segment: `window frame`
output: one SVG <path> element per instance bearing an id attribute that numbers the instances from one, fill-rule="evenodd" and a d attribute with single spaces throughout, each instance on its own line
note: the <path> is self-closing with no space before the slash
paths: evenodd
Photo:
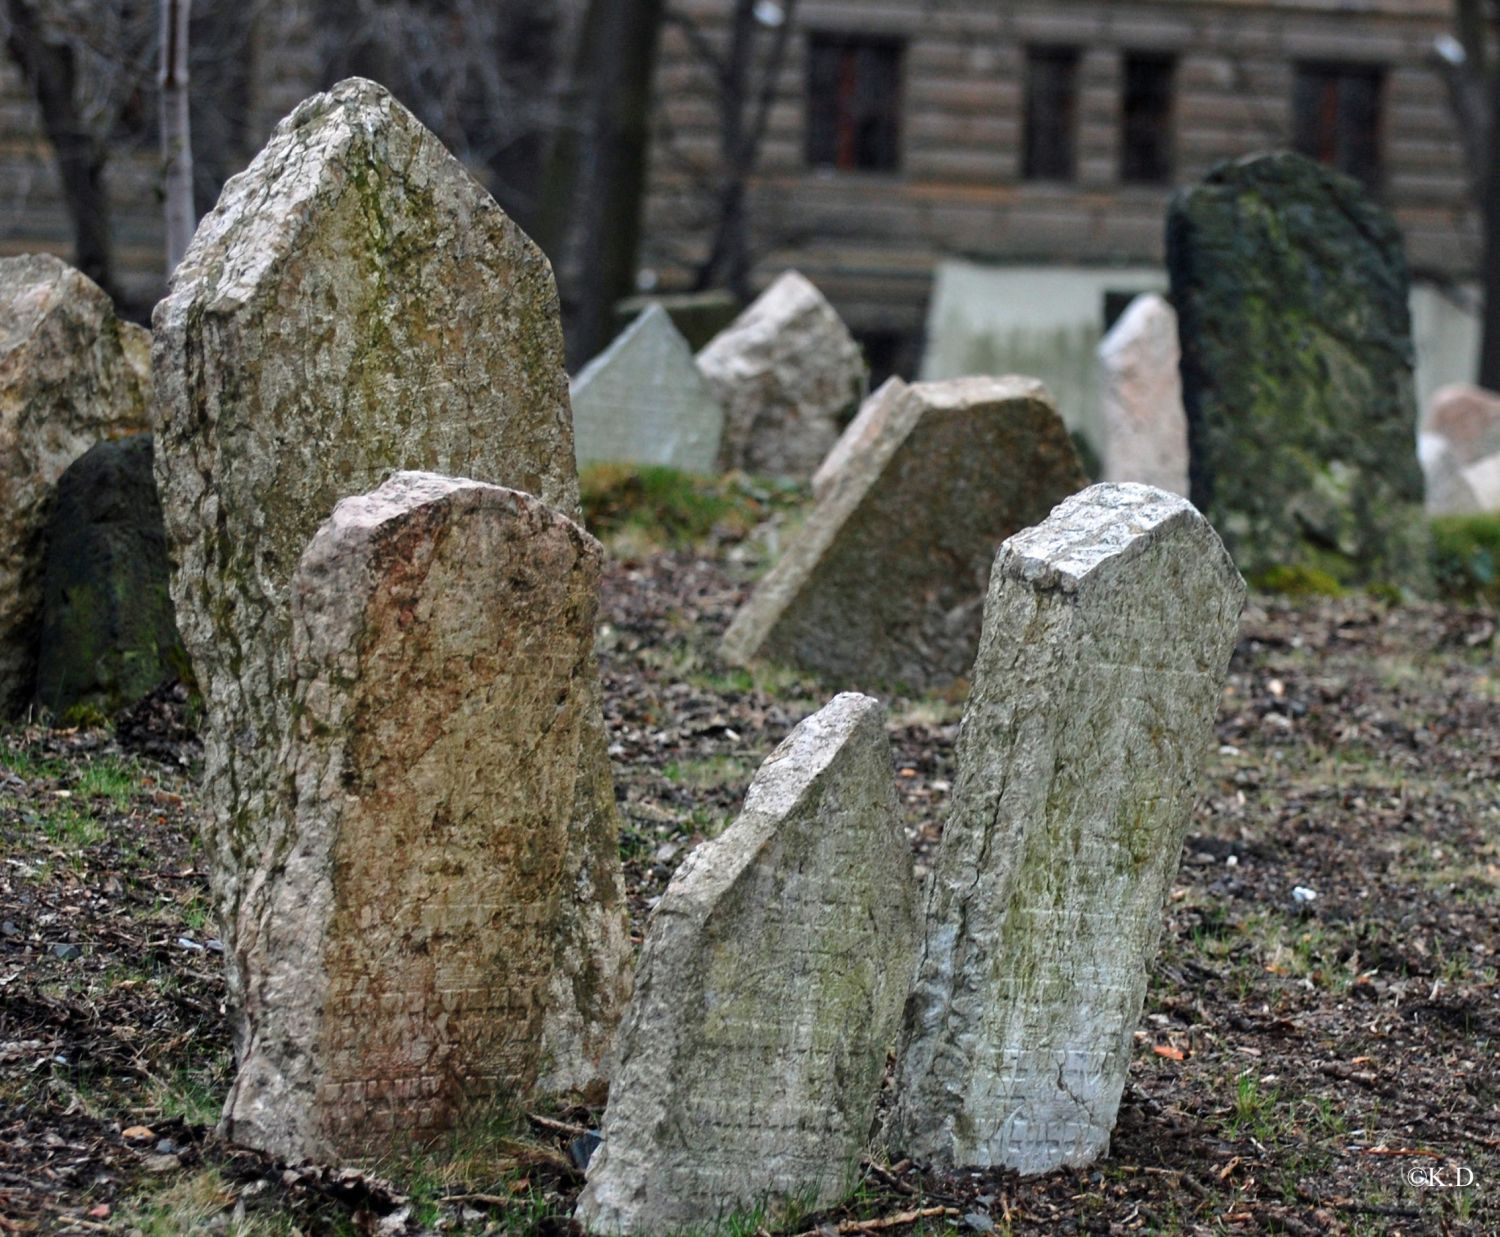
<path id="1" fill-rule="evenodd" d="M 805 48 L 803 162 L 807 169 L 824 174 L 894 176 L 903 173 L 905 160 L 905 80 L 908 40 L 899 34 L 854 32 L 840 29 L 816 28 L 807 30 Z M 821 96 L 823 85 L 819 51 L 832 51 L 842 56 L 841 73 L 855 73 L 853 80 L 840 83 L 840 90 L 827 100 Z M 868 88 L 857 76 L 860 53 L 871 54 L 879 65 L 874 72 L 876 79 Z M 879 115 L 860 115 L 857 97 L 862 89 L 872 89 L 872 98 L 879 101 Z M 861 127 L 873 123 L 886 131 L 862 134 Z M 877 154 L 873 160 L 862 156 L 873 140 Z M 851 152 L 847 163 L 843 156 L 846 149 Z"/>

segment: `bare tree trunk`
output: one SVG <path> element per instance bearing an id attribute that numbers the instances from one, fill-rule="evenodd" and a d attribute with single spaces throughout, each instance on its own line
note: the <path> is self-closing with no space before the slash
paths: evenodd
<path id="1" fill-rule="evenodd" d="M 75 262 L 79 269 L 118 301 L 109 225 L 110 209 L 104 174 L 107 158 L 106 146 L 89 129 L 78 112 L 75 93 L 77 71 L 73 51 L 65 40 L 49 38 L 37 8 L 26 0 L 7 0 L 9 50 L 30 84 L 41 113 L 44 129 L 55 150 L 66 207 L 72 220 L 75 238 Z"/>
<path id="2" fill-rule="evenodd" d="M 160 57 L 158 73 L 161 147 L 163 159 L 166 236 L 166 266 L 169 279 L 178 266 L 191 240 L 196 223 L 193 196 L 193 175 L 189 109 L 189 27 L 191 0 L 160 0 Z"/>
<path id="3" fill-rule="evenodd" d="M 601 349 L 611 337 L 614 304 L 634 291 L 648 150 L 651 85 L 666 0 L 590 0 L 581 31 L 569 109 L 549 160 L 538 228 L 539 239 L 558 270 L 570 364 L 575 366 Z"/>
<path id="4" fill-rule="evenodd" d="M 1500 391 L 1500 72 L 1491 69 L 1486 83 L 1487 115 L 1484 136 L 1485 156 L 1479 201 L 1483 241 L 1481 280 L 1483 295 L 1483 311 L 1478 380 L 1479 384 L 1487 389 Z"/>

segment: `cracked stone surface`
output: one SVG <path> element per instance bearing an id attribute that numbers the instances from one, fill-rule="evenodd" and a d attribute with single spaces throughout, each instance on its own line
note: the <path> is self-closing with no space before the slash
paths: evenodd
<path id="1" fill-rule="evenodd" d="M 1063 502 L 1046 521 L 1007 540 L 997 559 L 986 608 L 984 635 L 956 750 L 957 778 L 928 897 L 922 951 L 904 1019 L 889 1137 L 892 1153 L 943 1166 L 998 1166 L 1033 1174 L 1089 1163 L 1107 1152 L 1170 888 L 1238 625 L 1245 587 L 1213 529 L 1186 500 L 1147 486 L 1101 483 Z"/>
<path id="2" fill-rule="evenodd" d="M 969 676 L 978 644 L 985 593 L 996 550 L 1005 537 L 1044 518 L 1054 505 L 1087 483 L 1070 438 L 1044 387 L 1030 378 L 957 378 L 891 390 L 888 411 L 872 414 L 878 429 L 848 452 L 846 463 L 793 542 L 737 613 L 721 644 L 725 658 L 739 664 L 762 658 L 814 671 L 843 687 L 926 690 Z"/>
<path id="3" fill-rule="evenodd" d="M 869 697 L 843 693 L 798 726 L 765 762 L 749 788 L 742 815 L 720 837 L 696 848 L 674 876 L 648 926 L 629 1012 L 622 1024 L 601 1146 L 591 1162 L 576 1216 L 593 1233 L 653 1233 L 711 1224 L 736 1209 L 794 1198 L 817 1208 L 834 1203 L 849 1189 L 868 1139 L 887 1054 L 894 1039 L 916 949 L 916 897 L 908 846 L 900 826 L 883 707 Z"/>
<path id="4" fill-rule="evenodd" d="M 1281 152 L 1226 162 L 1172 198 L 1167 220 L 1167 260 L 1182 352 L 1181 373 L 1191 453 L 1190 497 L 1219 532 L 1240 568 L 1253 578 L 1276 567 L 1297 566 L 1324 571 L 1343 583 L 1380 582 L 1422 588 L 1430 576 L 1422 475 L 1413 447 L 1416 425 L 1408 272 L 1399 230 L 1390 215 L 1355 181 L 1291 152 Z"/>
<path id="5" fill-rule="evenodd" d="M 117 319 L 111 299 L 86 276 L 51 255 L 35 254 L 0 259 L 0 717 L 14 717 L 30 703 L 34 684 L 43 583 L 43 540 L 62 472 L 97 443 L 148 429 L 151 392 L 148 331 Z"/>
<path id="6" fill-rule="evenodd" d="M 1149 292 L 1136 297 L 1099 345 L 1100 404 L 1097 428 L 1102 480 L 1148 484 L 1184 496 L 1188 495 L 1188 451 L 1186 418 L 1182 403 L 1176 314 L 1164 297 Z"/>
<path id="7" fill-rule="evenodd" d="M 693 354 L 661 304 L 652 304 L 603 352 L 582 369 L 571 384 L 576 452 L 579 465 L 603 460 L 665 466 L 707 474 L 715 470 L 723 428 L 724 414 L 717 393 L 695 364 Z"/>
<path id="8" fill-rule="evenodd" d="M 788 270 L 697 354 L 697 364 L 718 392 L 726 413 L 721 458 L 724 467 L 796 478 L 809 478 L 837 440 L 843 418 L 863 398 L 868 377 L 861 350 L 832 306 L 804 276 Z"/>
<path id="9" fill-rule="evenodd" d="M 283 739 L 280 763 L 291 799 L 267 821 L 267 845 L 246 882 L 236 946 L 244 974 L 245 1050 L 225 1112 L 225 1135 L 288 1160 L 330 1160 L 395 1152 L 406 1139 L 424 1140 L 533 1087 L 544 1066 L 543 1034 L 558 916 L 568 887 L 565 867 L 583 725 L 588 709 L 601 547 L 581 528 L 534 497 L 504 488 L 422 472 L 397 472 L 371 494 L 343 499 L 304 552 L 292 583 L 291 693 L 297 721 Z"/>
<path id="10" fill-rule="evenodd" d="M 394 469 L 423 469 L 495 483 L 534 495 L 570 518 L 580 514 L 556 288 L 546 258 L 439 142 L 377 84 L 352 78 L 298 106 L 201 223 L 155 317 L 156 472 L 174 564 L 173 590 L 180 628 L 205 698 L 205 830 L 227 957 L 230 1009 L 238 1051 L 244 1051 L 242 959 L 236 947 L 247 874 L 257 869 L 287 792 L 275 764 L 290 726 L 291 577 L 304 548 L 340 498 L 371 491 Z M 594 674 L 577 779 L 564 913 L 547 1031 L 550 1050 L 538 1087 L 559 1090 L 594 1083 L 629 986 L 614 799 Z"/>

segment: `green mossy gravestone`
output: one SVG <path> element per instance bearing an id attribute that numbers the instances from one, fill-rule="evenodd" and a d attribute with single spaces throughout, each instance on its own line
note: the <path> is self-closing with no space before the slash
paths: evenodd
<path id="1" fill-rule="evenodd" d="M 36 703 L 60 719 L 81 705 L 109 713 L 136 701 L 186 667 L 169 591 L 169 571 L 161 509 L 154 482 L 151 435 L 142 434 L 92 447 L 61 476 L 46 539 Z"/>
<path id="2" fill-rule="evenodd" d="M 1294 565 L 1324 570 L 1343 583 L 1386 582 L 1420 587 L 1427 581 L 1422 476 L 1414 448 L 1416 421 L 1407 269 L 1396 224 L 1355 181 L 1291 153 L 1274 153 L 1223 164 L 1172 199 L 1167 224 L 1167 258 L 1179 324 L 1183 394 L 1189 426 L 1191 498 L 1217 528 L 1242 571 L 1253 580 L 1273 567 Z"/>

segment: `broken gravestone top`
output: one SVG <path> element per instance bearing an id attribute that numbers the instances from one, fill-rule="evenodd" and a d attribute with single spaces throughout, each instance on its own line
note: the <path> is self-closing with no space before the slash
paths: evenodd
<path id="1" fill-rule="evenodd" d="M 528 1094 L 545 1068 L 544 1028 L 553 977 L 581 739 L 593 696 L 593 640 L 602 550 L 582 529 L 532 496 L 482 483 L 418 472 L 397 472 L 371 494 L 342 500 L 303 553 L 293 581 L 291 690 L 297 722 L 284 740 L 282 765 L 293 796 L 268 822 L 267 848 L 250 859 L 237 942 L 245 973 L 243 1059 L 225 1111 L 225 1135 L 289 1161 L 391 1154 Z"/>
<path id="2" fill-rule="evenodd" d="M 811 670 L 849 686 L 929 689 L 968 676 L 978 644 L 985 591 L 996 549 L 1006 536 L 1045 517 L 1057 502 L 1087 484 L 1075 451 L 1045 388 L 1029 378 L 957 378 L 890 390 L 890 404 L 868 442 L 853 450 L 799 534 L 735 616 L 721 649 L 732 663 L 764 658 Z"/>
<path id="3" fill-rule="evenodd" d="M 80 272 L 51 255 L 35 254 L 0 259 L 0 720 L 15 716 L 30 702 L 35 677 L 43 571 L 43 539 L 54 500 L 55 486 L 65 469 L 99 441 L 148 429 L 150 393 L 149 334 L 138 326 L 119 321 L 109 296 Z"/>
<path id="4" fill-rule="evenodd" d="M 799 725 L 766 761 L 749 788 L 743 813 L 725 833 L 695 850 L 677 872 L 650 921 L 638 968 L 635 997 L 622 1024 L 601 1146 L 591 1162 L 576 1216 L 593 1232 L 658 1233 L 715 1222 L 733 1210 L 794 1199 L 817 1208 L 836 1202 L 847 1190 L 867 1142 L 886 1059 L 915 958 L 915 896 L 909 847 L 900 825 L 882 706 L 866 697 L 845 693 Z"/>
<path id="5" fill-rule="evenodd" d="M 181 631 L 205 699 L 206 830 L 226 948 L 231 1017 L 237 1019 L 241 996 L 236 934 L 244 884 L 284 790 L 276 761 L 290 726 L 290 580 L 303 549 L 340 498 L 372 490 L 392 469 L 421 468 L 508 486 L 532 494 L 570 517 L 579 510 L 557 293 L 547 259 L 442 144 L 380 86 L 352 78 L 298 106 L 203 219 L 156 315 L 156 472 L 175 569 L 173 587 Z M 597 698 L 588 719 L 569 862 L 577 933 L 559 953 L 568 960 L 549 1085 L 576 1086 L 596 1078 L 629 982 L 614 801 Z"/>
<path id="6" fill-rule="evenodd" d="M 1182 403 L 1176 315 L 1168 302 L 1158 294 L 1146 293 L 1135 298 L 1099 345 L 1100 409 L 1097 428 L 1103 480 L 1148 484 L 1186 497 L 1188 491 L 1188 452 L 1186 419 Z"/>
<path id="7" fill-rule="evenodd" d="M 1240 568 L 1253 577 L 1279 566 L 1311 566 L 1348 583 L 1422 584 L 1427 575 L 1426 528 L 1421 511 L 1423 478 L 1413 449 L 1416 421 L 1407 267 L 1396 222 L 1355 181 L 1294 153 L 1281 152 L 1224 163 L 1173 198 L 1168 214 L 1167 255 L 1182 351 L 1181 372 L 1191 448 L 1191 497 L 1218 530 Z"/>
<path id="8" fill-rule="evenodd" d="M 864 395 L 867 373 L 861 350 L 832 306 L 804 276 L 787 270 L 697 355 L 698 365 L 719 393 L 726 412 L 721 457 L 727 467 L 797 478 L 810 477 L 838 437 L 842 420 Z"/>
<path id="9" fill-rule="evenodd" d="M 571 384 L 576 453 L 579 465 L 603 460 L 666 466 L 697 473 L 711 473 L 716 465 L 725 416 L 717 394 L 696 365 L 691 352 L 664 309 L 653 303 L 603 352 L 582 369 Z"/>
<path id="10" fill-rule="evenodd" d="M 996 560 L 973 685 L 958 739 L 956 783 L 928 898 L 924 947 L 905 1017 L 890 1138 L 892 1151 L 946 1166 L 1010 1167 L 1026 1175 L 1091 1162 L 1108 1148 L 1169 892 L 1236 633 L 1245 588 L 1212 528 L 1186 500 L 1147 486 L 1103 483 L 1067 499 L 1045 521 L 1007 540 Z"/>

